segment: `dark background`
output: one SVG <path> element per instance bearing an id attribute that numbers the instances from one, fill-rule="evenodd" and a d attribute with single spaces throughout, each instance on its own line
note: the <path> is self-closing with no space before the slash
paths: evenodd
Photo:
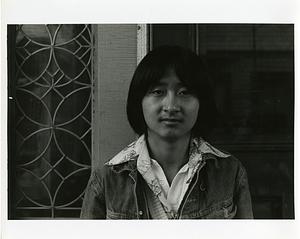
<path id="1" fill-rule="evenodd" d="M 192 49 L 204 58 L 209 68 L 214 89 L 218 109 L 220 117 L 216 128 L 209 139 L 213 144 L 231 153 L 241 160 L 247 170 L 253 203 L 254 218 L 294 218 L 294 155 L 293 151 L 294 141 L 294 26 L 290 24 L 152 24 L 150 28 L 152 42 L 150 48 L 168 44 L 180 45 Z"/>

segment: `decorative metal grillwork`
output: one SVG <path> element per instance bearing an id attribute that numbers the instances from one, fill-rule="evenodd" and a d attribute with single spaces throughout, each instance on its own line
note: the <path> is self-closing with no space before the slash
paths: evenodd
<path id="1" fill-rule="evenodd" d="M 16 31 L 16 105 L 16 168 L 16 202 L 15 206 L 16 218 L 35 217 L 51 218 L 58 217 L 78 217 L 86 185 L 90 175 L 91 155 L 91 110 L 92 62 L 92 40 L 91 25 L 18 25 Z"/>

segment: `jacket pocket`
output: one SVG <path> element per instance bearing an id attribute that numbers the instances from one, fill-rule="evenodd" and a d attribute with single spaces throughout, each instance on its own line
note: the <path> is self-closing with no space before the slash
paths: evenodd
<path id="1" fill-rule="evenodd" d="M 232 219 L 235 217 L 237 210 L 237 206 L 234 204 L 232 199 L 229 199 L 216 204 L 211 207 L 207 210 L 209 212 L 205 215 L 203 215 L 203 218 L 208 219 Z"/>
<path id="2" fill-rule="evenodd" d="M 106 215 L 106 219 L 117 219 L 121 220 L 124 219 L 122 220 L 131 219 L 136 219 L 138 218 L 134 215 L 132 215 L 125 213 L 114 212 L 110 210 L 107 210 Z"/>

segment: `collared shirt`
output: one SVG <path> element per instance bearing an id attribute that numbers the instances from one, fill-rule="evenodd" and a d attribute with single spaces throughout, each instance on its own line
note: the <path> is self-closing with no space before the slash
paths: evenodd
<path id="1" fill-rule="evenodd" d="M 182 167 L 178 172 L 170 185 L 167 180 L 165 174 L 163 170 L 159 164 L 155 159 L 151 159 L 149 155 L 145 139 L 143 141 L 140 145 L 141 148 L 139 156 L 137 160 L 137 169 L 143 177 L 153 192 L 155 196 L 157 196 L 162 204 L 166 212 L 171 215 L 176 213 L 192 178 L 197 169 L 202 158 L 201 154 L 192 153 L 193 150 L 197 148 L 197 147 L 190 147 L 190 153 L 189 162 Z M 194 144 L 191 142 L 191 146 Z"/>
<path id="2" fill-rule="evenodd" d="M 192 138 L 189 149 L 189 161 L 178 172 L 174 178 L 170 186 L 167 181 L 166 177 L 161 167 L 156 160 L 150 158 L 144 134 L 135 143 L 128 146 L 125 150 L 130 152 L 127 157 L 123 158 L 122 162 L 130 160 L 133 156 L 138 155 L 137 164 L 137 169 L 143 177 L 153 192 L 159 199 L 167 213 L 171 215 L 176 214 L 183 198 L 193 177 L 199 166 L 202 159 L 202 153 L 210 153 L 220 157 L 229 157 L 230 155 L 224 153 L 215 148 L 201 138 Z M 110 161 L 108 164 L 116 164 L 117 162 Z"/>

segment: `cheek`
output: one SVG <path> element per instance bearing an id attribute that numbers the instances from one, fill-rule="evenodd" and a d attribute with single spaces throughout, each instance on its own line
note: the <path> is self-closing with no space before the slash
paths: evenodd
<path id="1" fill-rule="evenodd" d="M 143 112 L 157 112 L 161 106 L 161 101 L 152 97 L 148 97 L 146 95 L 142 101 L 142 106 Z"/>
<path id="2" fill-rule="evenodd" d="M 191 103 L 189 107 L 189 110 L 190 114 L 197 118 L 199 110 L 200 105 L 198 100 L 196 100 L 192 102 Z"/>
<path id="3" fill-rule="evenodd" d="M 150 120 L 151 121 L 156 111 L 155 104 L 150 100 L 146 98 L 142 102 L 142 109 L 144 118 L 146 122 Z"/>
<path id="4" fill-rule="evenodd" d="M 190 124 L 194 125 L 196 122 L 198 117 L 199 111 L 200 106 L 198 101 L 194 102 L 191 106 L 190 104 L 188 117 L 190 120 Z"/>
<path id="5" fill-rule="evenodd" d="M 149 105 L 148 101 L 144 99 L 142 102 L 142 109 L 144 117 L 147 115 L 148 115 L 149 109 Z"/>
<path id="6" fill-rule="evenodd" d="M 195 123 L 198 117 L 199 111 L 199 105 L 196 106 L 198 107 L 195 107 L 193 112 L 195 120 Z"/>

